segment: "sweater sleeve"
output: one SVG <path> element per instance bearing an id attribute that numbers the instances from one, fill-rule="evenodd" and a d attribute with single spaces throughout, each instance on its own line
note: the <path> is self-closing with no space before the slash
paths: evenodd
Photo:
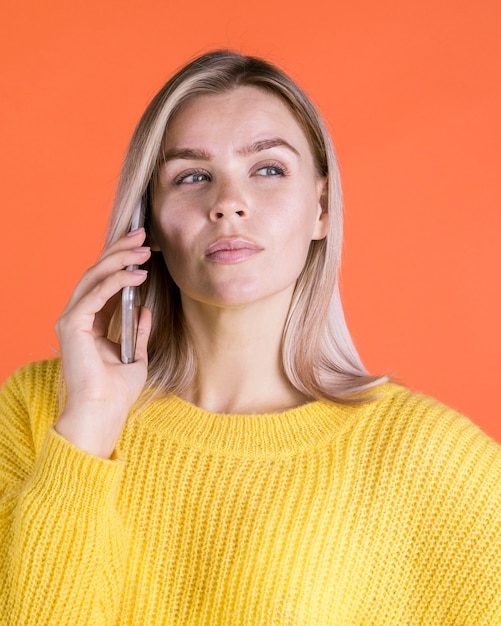
<path id="1" fill-rule="evenodd" d="M 413 566 L 414 599 L 422 598 L 414 607 L 415 623 L 454 624 L 467 624 L 473 626 L 490 626 L 501 623 L 501 448 L 471 422 L 448 408 L 427 399 L 417 405 L 426 415 L 407 457 L 409 472 L 408 497 L 415 502 L 411 527 L 415 531 L 408 557 Z"/>
<path id="2" fill-rule="evenodd" d="M 126 545 L 123 526 L 117 510 L 117 498 L 125 463 L 120 460 L 102 460 L 79 449 L 57 434 L 52 425 L 57 415 L 57 388 L 58 366 L 55 361 L 43 364 L 34 364 L 20 370 L 6 382 L 0 394 L 0 623 L 29 625 L 62 624 L 110 624 L 117 612 L 123 582 Z"/>

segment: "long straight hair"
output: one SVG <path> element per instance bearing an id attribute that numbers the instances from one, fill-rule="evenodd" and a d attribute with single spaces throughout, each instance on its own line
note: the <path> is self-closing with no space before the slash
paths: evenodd
<path id="1" fill-rule="evenodd" d="M 162 149 L 172 116 L 190 100 L 200 95 L 223 93 L 241 86 L 253 86 L 272 94 L 284 102 L 304 132 L 310 146 L 318 175 L 327 179 L 327 192 L 323 207 L 328 213 L 328 232 L 324 239 L 311 242 L 305 265 L 295 286 L 282 338 L 282 368 L 290 383 L 307 397 L 343 403 L 352 403 L 368 400 L 367 390 L 385 381 L 385 377 L 368 375 L 358 355 L 346 324 L 339 292 L 338 278 L 341 256 L 343 220 L 342 197 L 338 166 L 328 131 L 316 108 L 301 88 L 280 69 L 261 59 L 226 50 L 209 52 L 192 61 L 177 72 L 154 97 L 141 118 L 132 136 L 122 167 L 112 213 L 106 245 L 110 245 L 128 231 L 135 206 L 141 198 L 145 206 L 147 231 L 153 191 L 162 157 Z M 180 393 L 193 381 L 197 366 L 195 351 L 184 320 L 179 289 L 171 278 L 161 254 L 154 253 L 146 266 L 149 271 L 149 278 L 140 289 L 142 301 L 152 312 L 152 329 L 149 342 L 149 367 L 145 393 Z M 118 312 L 110 330 L 110 337 L 119 338 Z"/>

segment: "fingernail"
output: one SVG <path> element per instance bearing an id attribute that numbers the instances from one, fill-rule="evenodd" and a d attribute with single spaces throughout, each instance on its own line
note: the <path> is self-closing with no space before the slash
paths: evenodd
<path id="1" fill-rule="evenodd" d="M 135 269 L 130 272 L 135 274 L 142 275 L 147 275 L 148 273 L 148 271 L 147 270 L 139 269 Z"/>
<path id="2" fill-rule="evenodd" d="M 148 246 L 143 246 L 141 247 L 140 247 L 132 249 L 133 252 L 139 253 L 148 252 L 150 251 L 150 247 Z"/>
<path id="3" fill-rule="evenodd" d="M 144 232 L 144 227 L 140 227 L 127 233 L 127 237 L 131 237 L 134 236 L 140 232 Z"/>

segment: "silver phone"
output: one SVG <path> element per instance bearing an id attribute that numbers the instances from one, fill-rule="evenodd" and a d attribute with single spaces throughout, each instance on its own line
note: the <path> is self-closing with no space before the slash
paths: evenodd
<path id="1" fill-rule="evenodd" d="M 136 287 L 132 286 L 127 286 L 122 291 L 121 326 L 121 362 L 128 363 L 134 362 L 137 335 L 138 311 L 139 302 L 137 302 Z M 141 199 L 135 209 L 132 217 L 130 230 L 136 230 L 144 225 L 144 207 Z M 137 265 L 126 266 L 126 270 L 130 271 L 137 269 Z"/>

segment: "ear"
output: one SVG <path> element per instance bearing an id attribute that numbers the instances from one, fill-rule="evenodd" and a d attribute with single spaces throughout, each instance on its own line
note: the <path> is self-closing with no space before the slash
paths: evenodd
<path id="1" fill-rule="evenodd" d="M 311 240 L 319 240 L 326 237 L 328 229 L 328 220 L 329 218 L 327 208 L 328 204 L 327 199 L 328 197 L 327 180 L 326 176 L 318 179 L 317 184 L 317 200 L 318 204 L 317 211 L 317 219 Z"/>

